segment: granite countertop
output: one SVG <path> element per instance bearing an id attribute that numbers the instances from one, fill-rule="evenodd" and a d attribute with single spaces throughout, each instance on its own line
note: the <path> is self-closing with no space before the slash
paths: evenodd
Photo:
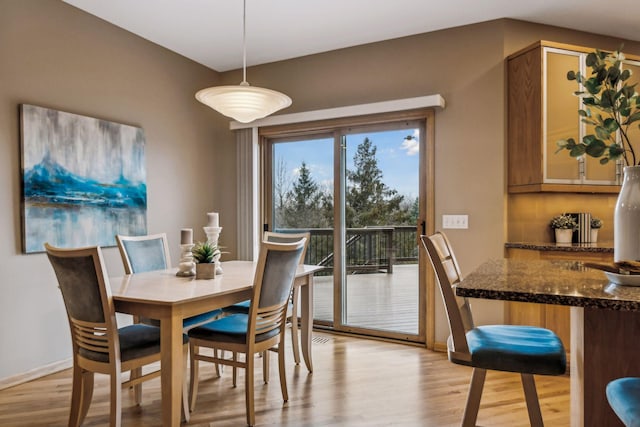
<path id="1" fill-rule="evenodd" d="M 513 248 L 533 250 L 544 251 L 580 252 L 611 253 L 613 253 L 613 242 L 583 243 L 562 244 L 539 242 L 505 242 L 505 248 Z"/>
<path id="2" fill-rule="evenodd" d="M 525 302 L 632 311 L 640 311 L 640 287 L 615 285 L 609 282 L 602 271 L 585 267 L 581 261 L 560 261 L 501 259 L 487 261 L 467 276 L 456 287 L 456 294 L 465 297 Z"/>

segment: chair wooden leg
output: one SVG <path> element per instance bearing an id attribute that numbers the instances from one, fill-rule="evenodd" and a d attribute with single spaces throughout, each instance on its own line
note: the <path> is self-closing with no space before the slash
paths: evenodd
<path id="1" fill-rule="evenodd" d="M 188 343 L 183 346 L 183 374 L 182 397 L 182 421 L 189 423 L 190 418 L 190 412 L 188 395 L 187 372 L 187 365 L 189 350 Z"/>
<path id="2" fill-rule="evenodd" d="M 282 341 L 278 344 L 278 352 L 279 372 L 280 382 L 282 395 L 284 402 L 288 402 L 288 394 L 286 380 L 285 351 L 285 349 Z M 284 339 L 284 333 L 282 336 L 282 340 Z"/>
<path id="3" fill-rule="evenodd" d="M 298 323 L 298 314 L 299 306 L 298 302 L 300 298 L 299 294 L 301 289 L 298 287 L 294 287 L 292 295 L 293 301 L 292 311 L 291 316 L 291 336 L 294 361 L 296 365 L 300 365 L 300 343 Z"/>
<path id="4" fill-rule="evenodd" d="M 221 377 L 222 367 L 222 365 L 216 363 L 215 366 L 216 375 L 219 379 Z M 218 358 L 219 352 L 218 354 L 218 350 L 214 348 L 213 351 L 213 356 L 216 358 Z M 224 357 L 224 351 L 222 351 L 222 357 Z"/>
<path id="5" fill-rule="evenodd" d="M 122 382 L 120 373 L 120 369 L 115 369 L 111 372 L 110 379 L 110 427 L 121 427 L 122 399 L 121 397 L 122 393 Z"/>
<path id="6" fill-rule="evenodd" d="M 246 404 L 247 424 L 250 426 L 254 426 L 255 422 L 254 401 L 254 375 L 255 355 L 251 354 L 246 354 L 245 369 L 245 384 Z"/>
<path id="7" fill-rule="evenodd" d="M 262 352 L 263 368 L 263 380 L 265 384 L 268 384 L 269 380 L 270 371 L 269 370 L 270 365 L 269 364 L 269 350 Z"/>
<path id="8" fill-rule="evenodd" d="M 475 427 L 481 399 L 486 373 L 486 369 L 474 368 L 467 398 L 467 401 L 463 417 L 462 427 Z"/>
<path id="9" fill-rule="evenodd" d="M 190 411 L 193 411 L 195 408 L 198 387 L 199 375 L 199 363 L 196 357 L 199 351 L 199 347 L 194 345 L 191 343 L 189 344 L 190 352 L 190 387 L 189 391 Z"/>
<path id="10" fill-rule="evenodd" d="M 543 427 L 543 423 L 536 388 L 534 376 L 531 374 L 522 373 L 521 378 L 522 381 L 531 427 Z"/>
<path id="11" fill-rule="evenodd" d="M 233 370 L 232 381 L 233 387 L 236 387 L 237 385 L 237 369 L 234 365 Z M 232 354 L 232 359 L 235 363 L 237 360 L 237 354 L 238 353 L 234 352 Z"/>
<path id="12" fill-rule="evenodd" d="M 68 425 L 71 427 L 77 427 L 81 425 L 88 411 L 92 396 L 93 388 L 93 373 L 84 370 L 78 366 L 74 366 L 73 371 L 72 393 L 71 406 Z"/>
<path id="13" fill-rule="evenodd" d="M 141 405 L 142 393 L 142 386 L 141 384 L 137 384 L 133 386 L 134 396 L 134 401 L 137 405 Z M 138 378 L 142 376 L 142 368 L 135 368 L 130 371 L 130 379 L 133 380 Z"/>

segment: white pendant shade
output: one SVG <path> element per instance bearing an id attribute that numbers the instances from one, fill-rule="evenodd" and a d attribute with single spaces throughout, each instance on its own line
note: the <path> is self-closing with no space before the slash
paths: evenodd
<path id="1" fill-rule="evenodd" d="M 292 102 L 291 98 L 284 94 L 270 89 L 250 86 L 246 81 L 238 85 L 230 85 L 205 88 L 197 92 L 195 96 L 197 100 L 219 112 L 224 115 L 242 123 L 248 123 L 258 119 L 263 118 L 277 111 L 290 106 Z"/>
<path id="2" fill-rule="evenodd" d="M 270 89 L 250 86 L 246 79 L 246 0 L 243 0 L 243 81 L 238 85 L 230 85 L 206 88 L 197 92 L 195 96 L 197 100 L 226 116 L 242 123 L 248 123 L 265 117 L 277 111 L 290 106 L 292 102 L 291 98 L 284 94 Z"/>

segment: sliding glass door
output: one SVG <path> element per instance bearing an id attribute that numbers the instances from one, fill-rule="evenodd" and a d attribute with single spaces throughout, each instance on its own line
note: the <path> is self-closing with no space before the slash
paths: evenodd
<path id="1" fill-rule="evenodd" d="M 310 231 L 311 239 L 305 262 L 326 267 L 315 277 L 314 304 L 314 319 L 316 324 L 347 332 L 413 341 L 425 341 L 425 288 L 419 266 L 418 234 L 423 232 L 426 208 L 425 187 L 419 178 L 423 175 L 425 120 L 416 119 L 349 126 L 337 126 L 323 132 L 294 134 L 284 131 L 262 138 L 265 156 L 265 229 L 283 232 Z"/>

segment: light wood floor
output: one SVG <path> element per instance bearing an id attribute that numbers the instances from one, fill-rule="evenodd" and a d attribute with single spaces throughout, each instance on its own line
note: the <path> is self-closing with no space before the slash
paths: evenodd
<path id="1" fill-rule="evenodd" d="M 281 399 L 275 353 L 271 359 L 271 381 L 266 386 L 261 379 L 261 363 L 257 364 L 255 387 L 256 393 L 256 423 L 263 426 L 439 426 L 459 426 L 472 369 L 450 363 L 444 353 L 431 352 L 420 347 L 314 332 L 314 373 L 309 375 L 304 365 L 296 367 L 292 361 L 291 352 L 287 351 L 287 376 L 290 400 L 284 405 Z M 67 422 L 71 382 L 70 369 L 37 380 L 0 391 L 0 426 L 64 426 Z M 243 377 L 239 376 L 239 386 L 234 389 L 231 384 L 231 372 L 228 368 L 221 378 L 215 378 L 210 364 L 203 364 L 202 378 L 196 410 L 192 414 L 190 426 L 244 426 L 245 420 Z M 477 425 L 488 427 L 529 426 L 520 380 L 517 374 L 488 372 Z M 569 426 L 569 376 L 556 377 L 536 377 L 543 418 L 546 426 Z M 135 407 L 130 390 L 123 390 L 123 426 L 158 426 L 160 417 L 160 379 L 144 383 L 142 407 Z M 97 376 L 94 398 L 84 426 L 105 426 L 108 421 L 108 384 L 106 376 Z"/>

